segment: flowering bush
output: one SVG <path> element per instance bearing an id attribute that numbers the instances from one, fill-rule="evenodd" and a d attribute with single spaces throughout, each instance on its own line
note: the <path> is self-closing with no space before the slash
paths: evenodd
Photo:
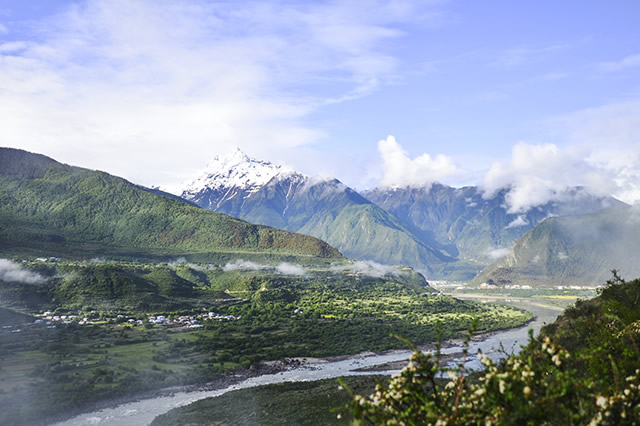
<path id="1" fill-rule="evenodd" d="M 359 423 L 399 425 L 520 424 L 581 424 L 604 425 L 640 424 L 640 369 L 626 379 L 618 388 L 607 394 L 602 394 L 588 378 L 580 378 L 572 365 L 570 353 L 552 342 L 548 336 L 537 341 L 532 339 L 526 351 L 521 356 L 511 356 L 499 365 L 487 357 L 480 355 L 485 369 L 480 375 L 464 376 L 464 363 L 453 370 L 441 368 L 433 356 L 414 349 L 407 366 L 390 380 L 388 386 L 378 385 L 375 392 L 368 397 L 354 395 L 349 407 L 352 414 Z M 444 371 L 450 380 L 439 380 L 438 376 Z"/>

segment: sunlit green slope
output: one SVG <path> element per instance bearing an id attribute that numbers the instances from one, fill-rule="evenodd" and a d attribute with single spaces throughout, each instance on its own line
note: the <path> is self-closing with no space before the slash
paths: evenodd
<path id="1" fill-rule="evenodd" d="M 14 149 L 0 148 L 0 253 L 23 251 L 36 253 L 89 255 L 104 253 L 208 253 L 215 252 L 274 253 L 289 255 L 335 258 L 342 257 L 338 251 L 322 241 L 312 237 L 248 223 L 225 215 L 200 209 L 185 202 L 152 193 L 123 179 L 105 173 L 61 164 L 47 157 Z"/>

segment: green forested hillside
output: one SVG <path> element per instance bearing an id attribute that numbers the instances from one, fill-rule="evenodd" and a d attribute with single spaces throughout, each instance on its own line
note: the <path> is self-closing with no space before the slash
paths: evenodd
<path id="1" fill-rule="evenodd" d="M 252 224 L 220 214 L 203 210 L 178 200 L 154 194 L 123 179 L 101 172 L 64 165 L 44 156 L 13 149 L 0 148 L 0 252 L 19 250 L 55 254 L 70 253 L 84 255 L 107 253 L 161 252 L 165 254 L 239 251 L 244 252 L 275 252 L 283 254 L 336 258 L 342 256 L 334 248 L 315 238 Z"/>
<path id="2" fill-rule="evenodd" d="M 440 276 L 444 268 L 456 260 L 441 250 L 420 242 L 408 232 L 398 220 L 378 207 L 372 204 L 348 205 L 333 215 L 317 215 L 298 231 L 314 235 L 323 240 L 335 242 L 347 256 L 357 258 L 365 253 L 369 259 L 390 264 L 406 264 L 420 269 L 432 276 Z"/>
<path id="3" fill-rule="evenodd" d="M 640 304 L 640 280 L 625 282 L 615 273 L 596 299 L 577 302 L 553 323 L 545 327 L 537 339 L 532 338 L 520 354 L 511 356 L 499 364 L 480 354 L 485 369 L 480 373 L 465 377 L 464 363 L 449 373 L 450 380 L 445 384 L 436 382 L 444 367 L 438 365 L 439 355 L 434 357 L 416 350 L 400 374 L 394 375 L 387 386 L 379 386 L 368 398 L 356 394 L 350 404 L 351 413 L 360 421 L 367 424 L 433 424 L 586 425 L 637 425 L 640 421 Z"/>
<path id="4" fill-rule="evenodd" d="M 515 284 L 523 284 L 537 286 L 555 286 L 559 285 L 594 286 L 604 282 L 611 269 L 616 269 L 626 276 L 640 276 L 640 264 L 637 260 L 640 255 L 640 211 L 634 207 L 618 207 L 595 214 L 549 218 L 528 232 L 516 242 L 510 254 L 491 265 L 472 282 L 477 284 L 491 280 L 498 285 Z"/>

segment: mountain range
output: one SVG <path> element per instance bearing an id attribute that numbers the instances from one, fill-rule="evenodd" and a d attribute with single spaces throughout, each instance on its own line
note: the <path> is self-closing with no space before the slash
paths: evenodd
<path id="1" fill-rule="evenodd" d="M 406 264 L 423 272 L 431 278 L 455 280 L 470 280 L 497 258 L 506 255 L 515 241 L 546 218 L 581 213 L 593 213 L 624 204 L 610 197 L 595 197 L 582 188 L 575 188 L 567 194 L 565 201 L 551 202 L 522 213 L 509 212 L 505 197 L 507 188 L 489 197 L 479 188 L 472 186 L 457 188 L 436 184 L 426 187 L 378 188 L 359 193 L 336 179 L 312 178 L 290 169 L 264 161 L 252 159 L 237 149 L 230 156 L 218 156 L 193 179 L 181 187 L 172 189 L 173 193 L 202 207 L 253 222 L 311 235 L 326 241 L 350 258 L 366 259 L 389 264 Z"/>
<path id="2" fill-rule="evenodd" d="M 490 197 L 477 187 L 454 188 L 436 183 L 429 187 L 379 188 L 359 193 L 335 179 L 310 178 L 294 170 L 249 158 L 240 151 L 213 160 L 204 172 L 172 195 L 157 189 L 145 188 L 106 173 L 62 164 L 42 155 L 0 147 L 0 255 L 15 255 L 147 257 L 184 256 L 194 261 L 223 263 L 236 258 L 306 262 L 344 261 L 344 256 L 387 264 L 404 264 L 424 273 L 429 278 L 504 284 L 557 285 L 591 285 L 602 283 L 614 267 L 625 277 L 640 275 L 636 262 L 640 230 L 637 209 L 609 197 L 595 197 L 583 188 L 574 188 L 561 200 L 518 213 L 508 211 L 507 188 Z"/>
<path id="3" fill-rule="evenodd" d="M 262 161 L 251 159 L 238 149 L 229 156 L 214 158 L 203 172 L 182 187 L 171 189 L 175 194 L 202 207 L 253 222 L 314 236 L 328 242 L 346 256 L 351 258 L 371 260 L 387 264 L 407 264 L 432 274 L 448 263 L 457 261 L 452 256 L 415 235 L 395 217 L 336 179 L 311 178 L 293 170 Z"/>

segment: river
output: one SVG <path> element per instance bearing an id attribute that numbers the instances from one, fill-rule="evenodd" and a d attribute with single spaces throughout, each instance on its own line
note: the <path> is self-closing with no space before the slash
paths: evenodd
<path id="1" fill-rule="evenodd" d="M 81 415 L 57 424 L 59 426 L 76 426 L 93 425 L 108 426 L 147 425 L 157 416 L 177 407 L 186 405 L 201 399 L 218 396 L 229 391 L 269 384 L 297 381 L 310 381 L 359 374 L 371 374 L 371 372 L 355 371 L 360 369 L 408 359 L 410 351 L 397 351 L 392 353 L 366 356 L 356 356 L 338 361 L 311 363 L 289 370 L 277 373 L 253 377 L 223 389 L 206 391 L 178 392 L 171 396 L 163 396 L 140 400 Z M 561 309 L 543 305 L 526 300 L 519 301 L 499 300 L 491 300 L 508 304 L 526 309 L 536 315 L 536 319 L 524 327 L 503 331 L 471 341 L 469 355 L 465 369 L 479 369 L 481 366 L 476 356 L 479 349 L 494 360 L 501 357 L 500 344 L 509 353 L 518 351 L 521 344 L 527 344 L 529 329 L 533 329 L 536 334 L 544 324 L 553 322 L 560 313 Z M 450 345 L 441 351 L 445 354 L 453 354 L 462 351 L 462 345 Z M 375 374 L 385 374 L 376 370 Z"/>

